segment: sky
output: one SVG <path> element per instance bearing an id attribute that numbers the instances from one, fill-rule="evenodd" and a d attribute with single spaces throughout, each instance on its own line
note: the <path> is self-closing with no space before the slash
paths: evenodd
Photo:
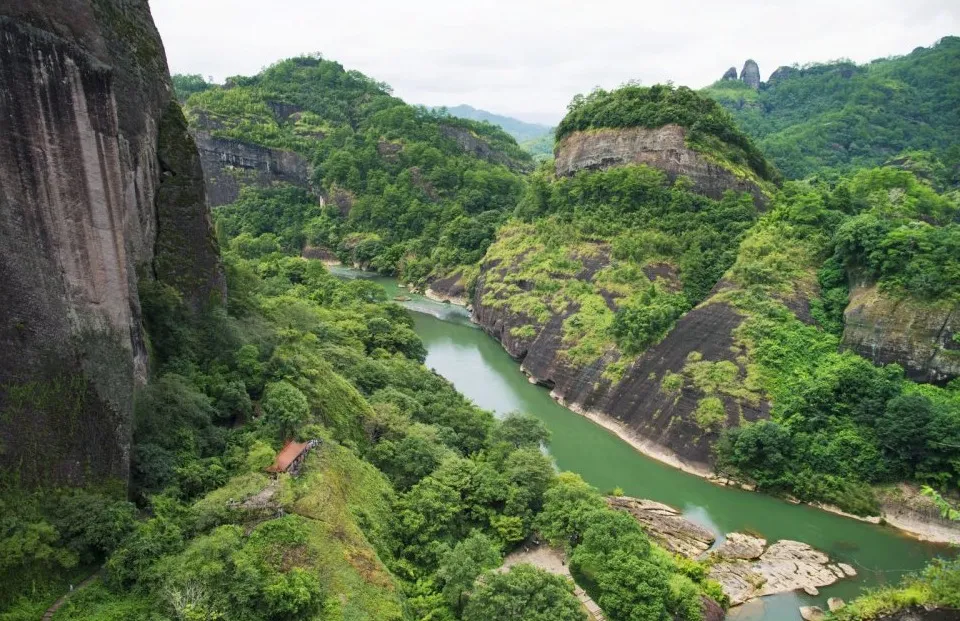
<path id="1" fill-rule="evenodd" d="M 461 103 L 532 122 L 557 123 L 574 95 L 598 87 L 613 88 L 631 79 L 648 85 L 666 81 L 698 88 L 714 82 L 732 65 L 739 70 L 748 57 L 757 60 L 763 80 L 780 65 L 847 58 L 858 62 L 908 53 L 917 46 L 929 46 L 945 35 L 960 35 L 960 0 L 658 0 L 483 0 L 149 0 L 153 15 L 163 39 L 172 73 L 198 73 L 221 81 L 230 75 L 251 75 L 279 59 L 315 52 L 392 86 L 395 94 L 410 103 L 450 107 Z"/>

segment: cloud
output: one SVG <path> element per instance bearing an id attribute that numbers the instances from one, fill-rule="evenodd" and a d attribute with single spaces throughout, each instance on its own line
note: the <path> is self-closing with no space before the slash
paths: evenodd
<path id="1" fill-rule="evenodd" d="M 648 84 L 669 80 L 697 88 L 713 82 L 732 64 L 740 68 L 747 57 L 756 59 L 765 78 L 779 65 L 848 58 L 861 62 L 888 55 L 903 54 L 959 30 L 960 6 L 955 0 L 809 0 L 803 4 L 790 0 L 744 0 L 740 1 L 680 0 L 665 2 L 606 0 L 494 0 L 476 1 L 316 0 L 152 0 L 151 7 L 165 44 L 172 71 L 211 75 L 219 81 L 230 75 L 251 74 L 279 59 L 315 51 L 392 85 L 397 95 L 412 103 L 450 106 L 462 103 L 534 121 L 557 122 L 572 96 L 599 86 L 610 88 L 632 79 Z"/>

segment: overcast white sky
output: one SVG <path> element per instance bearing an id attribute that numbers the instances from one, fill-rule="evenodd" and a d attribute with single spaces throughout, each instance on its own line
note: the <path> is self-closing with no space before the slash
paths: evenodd
<path id="1" fill-rule="evenodd" d="M 942 36 L 960 34 L 960 0 L 941 0 L 549 0 L 150 0 L 153 15 L 164 41 L 171 71 L 212 76 L 219 81 L 230 75 L 250 75 L 277 60 L 314 51 L 393 86 L 395 94 L 412 103 L 453 106 L 462 103 L 531 121 L 556 123 L 573 95 L 599 85 L 609 89 L 633 78 L 646 85 L 669 80 L 696 88 L 711 83 L 733 64 L 739 69 L 748 56 L 757 60 L 764 80 L 779 65 L 846 58 L 861 62 L 930 45 Z"/>

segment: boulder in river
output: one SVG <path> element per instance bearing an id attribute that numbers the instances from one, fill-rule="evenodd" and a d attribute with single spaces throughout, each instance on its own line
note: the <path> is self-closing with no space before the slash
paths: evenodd
<path id="1" fill-rule="evenodd" d="M 713 552 L 714 555 L 723 559 L 731 559 L 752 560 L 760 558 L 767 546 L 767 540 L 742 533 L 730 533 L 724 542 L 717 547 Z"/>
<path id="2" fill-rule="evenodd" d="M 825 613 L 819 606 L 804 606 L 799 609 L 802 618 L 806 621 L 821 621 L 827 617 Z"/>
<path id="3" fill-rule="evenodd" d="M 829 611 L 831 612 L 835 612 L 839 610 L 845 606 L 845 603 L 843 599 L 838 597 L 830 597 L 827 602 Z"/>

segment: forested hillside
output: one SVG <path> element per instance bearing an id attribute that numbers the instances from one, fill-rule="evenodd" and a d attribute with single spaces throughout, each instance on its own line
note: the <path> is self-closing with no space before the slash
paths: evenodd
<path id="1" fill-rule="evenodd" d="M 474 303 L 478 320 L 523 362 L 526 370 L 571 405 L 604 413 L 691 461 L 711 462 L 727 475 L 805 500 L 827 502 L 859 514 L 877 514 L 882 493 L 870 487 L 910 479 L 955 490 L 960 474 L 953 465 L 960 443 L 960 395 L 956 382 L 945 388 L 912 383 L 897 363 L 880 367 L 856 354 L 870 355 L 870 346 L 851 338 L 844 316 L 851 286 L 872 291 L 872 301 L 857 297 L 858 310 L 894 300 L 938 319 L 948 338 L 927 344 L 925 334 L 913 332 L 914 345 L 936 353 L 947 379 L 956 375 L 957 338 L 949 320 L 958 302 L 958 202 L 955 195 L 942 194 L 910 172 L 894 167 L 867 169 L 826 182 L 790 182 L 773 192 L 768 212 L 760 215 L 747 194 L 729 191 L 719 200 L 707 198 L 681 178 L 672 184 L 654 167 L 627 163 L 604 170 L 583 169 L 567 177 L 545 168 L 534 175 L 512 221 L 502 228 L 483 261 Z M 673 123 L 689 128 L 687 145 L 760 177 L 777 178 L 752 141 L 737 130 L 728 114 L 688 91 L 630 86 L 575 101 L 558 130 L 561 159 L 571 132 L 604 128 L 656 127 Z M 859 327 L 881 343 L 900 328 L 890 315 L 881 324 Z M 907 358 L 899 359 L 911 377 L 922 375 Z M 600 151 L 583 161 L 597 161 L 605 155 Z"/>
<path id="2" fill-rule="evenodd" d="M 521 411 L 495 418 L 430 368 L 413 317 L 374 282 L 336 278 L 323 263 L 339 260 L 472 305 L 472 318 L 561 403 L 614 430 L 632 445 L 693 472 L 787 498 L 883 518 L 901 483 L 923 488 L 932 506 L 955 518 L 960 471 L 960 38 L 863 66 L 839 63 L 786 70 L 757 90 L 729 79 L 704 90 L 631 84 L 574 98 L 539 164 L 498 126 L 405 104 L 386 85 L 317 55 L 293 58 L 215 86 L 196 74 L 170 78 L 146 0 L 77 0 L 68 11 L 55 2 L 22 3 L 23 16 L 0 10 L 0 34 L 24 44 L 0 48 L 4 85 L 32 76 L 10 131 L 0 133 L 4 186 L 0 232 L 3 354 L 0 358 L 0 621 L 37 621 L 57 601 L 52 621 L 341 621 L 588 621 L 582 597 L 570 580 L 525 563 L 503 570 L 506 555 L 545 542 L 610 621 L 718 621 L 731 599 L 708 575 L 716 557 L 692 561 L 657 544 L 634 515 L 613 509 L 605 495 L 572 472 L 557 472 L 546 423 Z M 870 594 L 835 618 L 860 621 L 915 605 L 958 606 L 958 561 L 936 560 L 924 574 Z M 727 560 L 762 563 L 766 557 L 749 552 Z M 102 149 L 77 159 L 78 144 Z M 280 456 L 297 450 L 292 469 Z"/>
<path id="3" fill-rule="evenodd" d="M 199 91 L 187 100 L 187 115 L 194 127 L 217 136 L 295 152 L 305 157 L 311 167 L 310 180 L 313 192 L 324 196 L 327 206 L 295 232 L 313 245 L 331 250 L 345 260 L 418 282 L 455 266 L 477 262 L 493 238 L 494 231 L 519 198 L 523 187 L 521 172 L 532 168 L 532 160 L 507 133 L 492 125 L 449 116 L 445 112 L 410 106 L 390 94 L 388 87 L 334 62 L 312 56 L 281 61 L 256 76 L 230 78 L 225 86 Z M 247 231 L 256 236 L 266 231 L 255 228 Z"/>
<path id="4" fill-rule="evenodd" d="M 814 173 L 880 165 L 908 151 L 930 151 L 946 169 L 938 172 L 946 183 L 956 185 L 960 179 L 960 149 L 957 145 L 960 125 L 960 38 L 948 35 L 929 48 L 918 48 L 904 56 L 880 59 L 861 66 L 849 61 L 779 68 L 757 91 L 739 80 L 722 80 L 701 91 L 729 108 L 742 129 L 757 141 L 759 147 L 788 178 L 802 178 Z"/>

